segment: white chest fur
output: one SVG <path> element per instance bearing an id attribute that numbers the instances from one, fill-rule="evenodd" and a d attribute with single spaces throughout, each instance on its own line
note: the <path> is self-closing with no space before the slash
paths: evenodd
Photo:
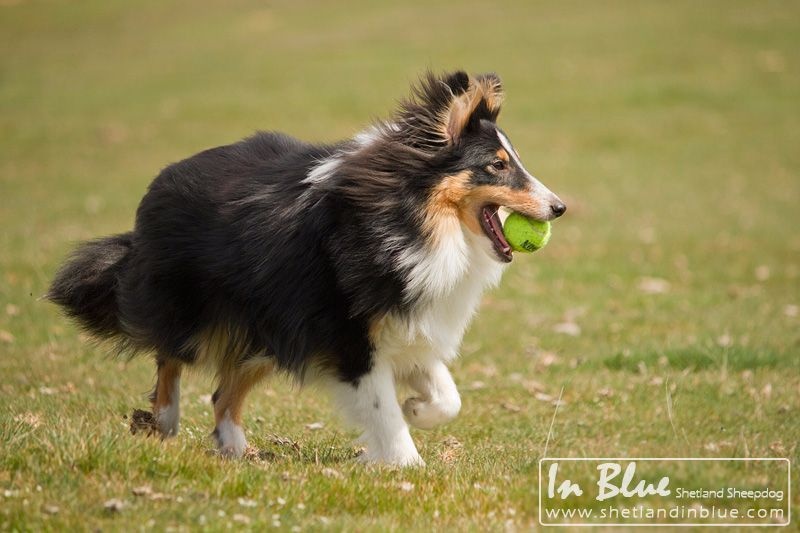
<path id="1" fill-rule="evenodd" d="M 383 319 L 374 338 L 377 356 L 391 362 L 396 374 L 405 374 L 417 367 L 427 366 L 432 360 L 449 361 L 458 356 L 458 349 L 466 329 L 477 308 L 484 290 L 498 283 L 506 265 L 497 260 L 488 240 L 465 229 L 453 233 L 446 239 L 442 239 L 433 250 L 409 252 L 403 259 L 409 261 L 415 261 L 408 280 L 407 294 L 417 297 L 419 303 L 408 317 L 389 315 Z"/>

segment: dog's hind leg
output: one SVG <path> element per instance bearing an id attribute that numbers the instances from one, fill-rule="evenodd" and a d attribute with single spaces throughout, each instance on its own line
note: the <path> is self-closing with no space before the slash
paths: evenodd
<path id="1" fill-rule="evenodd" d="M 242 425 L 242 410 L 245 397 L 254 386 L 271 372 L 273 368 L 273 361 L 250 361 L 242 364 L 220 369 L 219 374 L 220 383 L 212 398 L 214 407 L 216 426 L 212 435 L 215 440 L 221 455 L 231 457 L 241 457 L 247 447 L 247 443 Z"/>
<path id="2" fill-rule="evenodd" d="M 174 359 L 159 359 L 157 363 L 157 381 L 153 391 L 150 396 L 156 429 L 163 439 L 175 436 L 178 432 L 180 419 L 180 380 L 182 364 Z"/>
<path id="3" fill-rule="evenodd" d="M 418 369 L 406 377 L 407 384 L 417 392 L 420 396 L 408 398 L 403 405 L 403 412 L 410 425 L 421 429 L 431 429 L 453 419 L 459 412 L 461 405 L 461 400 L 455 384 L 449 371 L 445 364 L 440 361 L 436 361 L 426 367 Z"/>

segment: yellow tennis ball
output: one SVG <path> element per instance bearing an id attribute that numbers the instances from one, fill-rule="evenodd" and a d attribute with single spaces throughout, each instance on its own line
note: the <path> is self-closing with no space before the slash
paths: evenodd
<path id="1" fill-rule="evenodd" d="M 513 250 L 524 253 L 528 253 L 536 251 L 544 247 L 549 241 L 551 234 L 551 224 L 546 221 L 538 221 L 524 216 L 516 212 L 512 212 L 506 219 L 503 226 L 503 232 L 506 239 Z"/>

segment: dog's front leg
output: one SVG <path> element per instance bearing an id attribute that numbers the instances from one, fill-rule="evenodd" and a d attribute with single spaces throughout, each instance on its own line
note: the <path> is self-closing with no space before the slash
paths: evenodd
<path id="1" fill-rule="evenodd" d="M 371 370 L 353 383 L 335 381 L 332 386 L 334 399 L 351 423 L 363 428 L 364 432 L 359 440 L 366 446 L 366 452 L 360 457 L 363 462 L 403 466 L 425 465 L 413 441 L 397 400 L 393 371 L 390 365 L 383 361 L 376 360 Z"/>
<path id="2" fill-rule="evenodd" d="M 403 413 L 410 424 L 416 428 L 425 429 L 431 429 L 453 419 L 459 412 L 461 405 L 461 400 L 456 386 L 448 369 L 442 361 L 435 361 L 429 365 L 416 370 L 406 378 L 408 385 L 417 392 L 419 396 L 408 398 L 403 404 Z"/>

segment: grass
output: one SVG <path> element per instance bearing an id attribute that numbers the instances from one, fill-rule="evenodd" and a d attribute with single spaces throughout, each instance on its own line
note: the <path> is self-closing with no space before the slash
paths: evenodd
<path id="1" fill-rule="evenodd" d="M 537 524 L 537 460 L 542 456 L 554 410 L 553 399 L 564 393 L 547 445 L 549 456 L 758 456 L 798 458 L 800 435 L 800 233 L 800 128 L 800 8 L 779 2 L 516 2 L 494 8 L 485 3 L 403 3 L 229 2 L 34 2 L 0 1 L 0 375 L 0 529 L 139 529 L 252 527 L 403 530 L 412 529 L 526 529 Z M 385 116 L 422 68 L 499 72 L 509 95 L 500 120 L 532 170 L 571 207 L 545 250 L 516 260 L 499 289 L 487 295 L 453 368 L 465 402 L 458 421 L 434 431 L 413 433 L 429 466 L 421 471 L 372 471 L 353 464 L 350 439 L 322 395 L 277 380 L 252 395 L 246 417 L 248 437 L 262 454 L 248 461 L 222 461 L 208 454 L 213 419 L 207 398 L 213 387 L 205 375 L 185 379 L 183 432 L 167 444 L 128 435 L 126 413 L 144 405 L 154 372 L 148 358 L 119 362 L 88 342 L 50 305 L 38 299 L 64 254 L 79 240 L 130 229 L 137 203 L 158 168 L 201 149 L 235 140 L 259 128 L 283 130 L 308 139 L 331 140 L 351 135 L 374 116 Z M 117 514 L 103 508 L 113 497 L 126 504 Z M 131 490 L 143 485 L 159 496 L 134 496 Z"/>

